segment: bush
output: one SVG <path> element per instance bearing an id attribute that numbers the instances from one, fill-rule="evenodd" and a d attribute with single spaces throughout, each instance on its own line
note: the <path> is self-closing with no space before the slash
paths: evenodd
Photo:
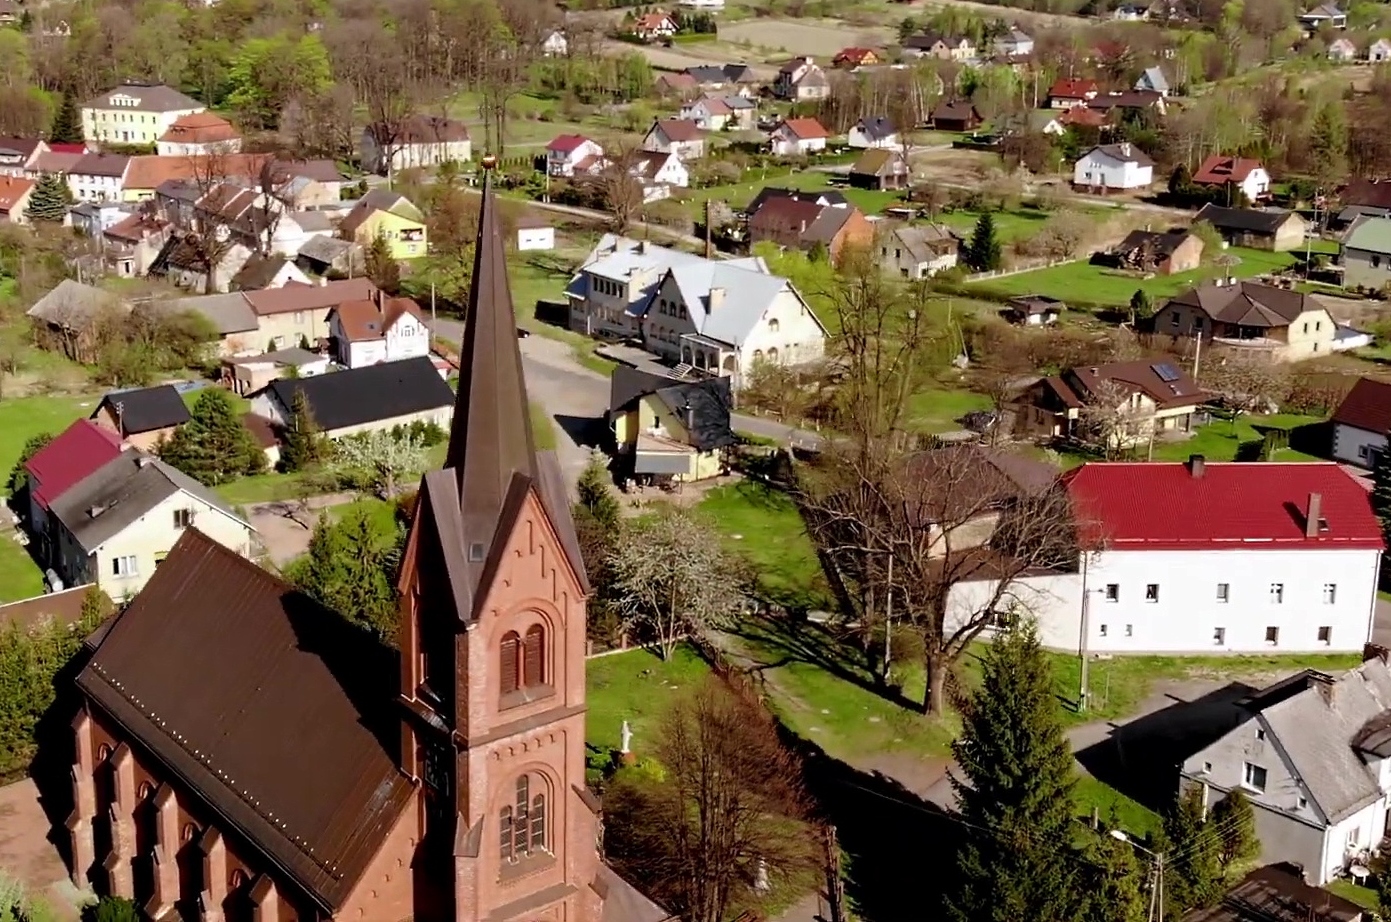
<path id="1" fill-rule="evenodd" d="M 97 903 L 89 907 L 83 915 L 84 922 L 140 922 L 140 915 L 134 903 L 130 900 L 121 897 L 104 896 Z"/>

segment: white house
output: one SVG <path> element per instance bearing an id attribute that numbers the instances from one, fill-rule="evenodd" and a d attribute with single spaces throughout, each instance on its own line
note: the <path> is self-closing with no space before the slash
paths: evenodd
<path id="1" fill-rule="evenodd" d="M 336 361 L 350 369 L 430 355 L 430 335 L 425 317 L 420 307 L 411 298 L 386 298 L 379 293 L 375 299 L 345 302 L 330 309 L 327 319 L 331 345 Z"/>
<path id="2" fill-rule="evenodd" d="M 678 117 L 683 120 L 689 120 L 704 131 L 721 131 L 735 118 L 735 112 L 726 100 L 718 97 L 705 96 L 688 102 L 681 106 Z"/>
<path id="3" fill-rule="evenodd" d="M 546 148 L 548 175 L 555 177 L 572 177 L 578 172 L 583 173 L 600 165 L 604 158 L 604 150 L 598 143 L 581 135 L 564 134 L 556 137 Z"/>
<path id="4" fill-rule="evenodd" d="M 89 153 L 81 156 L 68 171 L 66 179 L 71 194 L 77 202 L 109 202 L 121 200 L 124 180 L 131 158 L 124 155 L 97 153 Z"/>
<path id="5" fill-rule="evenodd" d="M 683 161 L 703 158 L 705 154 L 705 133 L 694 121 L 679 119 L 657 119 L 643 140 L 642 147 L 644 151 L 676 154 Z"/>
<path id="6" fill-rule="evenodd" d="M 1241 790 L 1254 808 L 1255 834 L 1261 845 L 1261 863 L 1283 862 L 1300 867 L 1308 883 L 1319 887 L 1344 874 L 1352 864 L 1366 864 L 1370 852 L 1378 847 L 1387 831 L 1391 766 L 1391 673 L 1383 650 L 1369 654 L 1361 666 L 1337 676 L 1308 669 L 1251 694 L 1241 701 L 1236 726 L 1216 741 L 1186 758 L 1181 766 L 1181 787 L 1201 789 L 1204 805 L 1211 807 L 1236 790 Z"/>
<path id="7" fill-rule="evenodd" d="M 1370 44 L 1367 50 L 1367 58 L 1370 63 L 1380 63 L 1391 61 L 1391 40 L 1384 38 L 1380 38 Z"/>
<path id="8" fill-rule="evenodd" d="M 1007 58 L 1026 57 L 1034 52 L 1035 40 L 1030 35 L 1013 26 L 1005 33 L 994 40 L 993 47 L 996 55 Z"/>
<path id="9" fill-rule="evenodd" d="M 450 161 L 462 163 L 471 159 L 471 140 L 465 122 L 449 118 L 416 114 L 392 129 L 379 124 L 364 127 L 360 143 L 364 167 L 372 172 L 384 174 L 406 169 L 435 167 Z"/>
<path id="10" fill-rule="evenodd" d="M 829 133 L 816 118 L 793 118 L 782 121 L 769 133 L 769 142 L 771 153 L 782 156 L 795 156 L 804 155 L 825 149 Z"/>
<path id="11" fill-rule="evenodd" d="M 1073 185 L 1080 190 L 1097 191 L 1141 189 L 1150 187 L 1153 182 L 1153 161 L 1144 153 L 1128 142 L 1093 147 L 1075 163 Z"/>
<path id="12" fill-rule="evenodd" d="M 167 131 L 159 137 L 156 143 L 156 153 L 161 156 L 180 156 L 184 157 L 235 153 L 240 151 L 242 144 L 241 134 L 229 121 L 211 112 L 199 112 L 181 116 L 173 121 Z"/>
<path id="13" fill-rule="evenodd" d="M 1387 447 L 1387 434 L 1391 429 L 1391 383 L 1361 377 L 1349 392 L 1331 418 L 1333 426 L 1332 454 L 1335 460 L 1370 469 L 1374 467 L 1379 456 Z"/>
<path id="14" fill-rule="evenodd" d="M 709 260 L 643 242 L 606 235 L 567 288 L 573 328 L 590 334 L 622 331 L 640 336 L 647 350 L 670 361 L 731 378 L 732 387 L 740 388 L 758 362 L 797 364 L 818 360 L 824 355 L 826 329 L 788 279 L 772 275 L 761 259 Z"/>
<path id="15" fill-rule="evenodd" d="M 1247 201 L 1254 203 L 1269 197 L 1272 178 L 1260 160 L 1218 154 L 1209 156 L 1192 174 L 1192 182 L 1198 185 L 1208 185 L 1222 188 L 1233 186 L 1240 190 Z"/>
<path id="16" fill-rule="evenodd" d="M 526 216 L 517 221 L 517 234 L 516 247 L 518 251 L 530 251 L 553 250 L 555 246 L 555 227 L 538 216 Z"/>
<path id="17" fill-rule="evenodd" d="M 850 147 L 863 149 L 880 148 L 896 148 L 900 143 L 899 133 L 890 119 L 882 116 L 860 118 L 849 130 L 847 141 Z"/>
<path id="18" fill-rule="evenodd" d="M 1351 40 L 1345 37 L 1339 37 L 1329 43 L 1326 54 L 1329 60 L 1341 63 L 1348 63 L 1356 60 L 1358 54 L 1356 44 Z"/>
<path id="19" fill-rule="evenodd" d="M 725 0 L 678 0 L 678 6 L 689 9 L 712 11 L 724 10 L 725 4 Z"/>
<path id="20" fill-rule="evenodd" d="M 563 57 L 568 55 L 568 39 L 562 30 L 551 30 L 541 44 L 541 49 L 544 56 L 551 57 Z"/>
<path id="21" fill-rule="evenodd" d="M 689 186 L 690 180 L 689 171 L 677 154 L 673 152 L 664 153 L 659 151 L 640 151 L 634 153 L 630 173 L 647 187 L 660 186 L 668 189 L 673 186 L 684 188 Z"/>
<path id="22" fill-rule="evenodd" d="M 1133 85 L 1133 89 L 1138 92 L 1156 92 L 1165 97 L 1169 96 L 1171 87 L 1163 68 L 1158 66 L 1152 66 L 1144 70 Z"/>

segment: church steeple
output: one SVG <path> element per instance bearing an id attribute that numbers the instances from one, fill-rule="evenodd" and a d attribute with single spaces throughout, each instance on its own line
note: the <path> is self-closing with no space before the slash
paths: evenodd
<path id="1" fill-rule="evenodd" d="M 445 466 L 457 479 L 464 534 L 471 547 L 490 547 L 515 475 L 521 474 L 535 482 L 540 480 L 518 341 L 516 318 L 508 279 L 504 245 L 497 215 L 491 158 L 484 158 L 484 180 L 473 271 L 460 358 L 460 376 Z"/>

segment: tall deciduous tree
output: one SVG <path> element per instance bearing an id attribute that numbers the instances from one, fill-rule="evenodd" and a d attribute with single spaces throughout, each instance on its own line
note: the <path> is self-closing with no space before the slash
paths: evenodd
<path id="1" fill-rule="evenodd" d="M 63 143 L 81 143 L 84 139 L 80 115 L 75 98 L 71 93 L 64 93 L 49 132 L 49 141 Z"/>
<path id="2" fill-rule="evenodd" d="M 957 922 L 1017 922 L 1021 920 L 1065 920 L 1075 918 L 1079 900 L 1079 875 L 1075 841 L 1073 756 L 1061 728 L 1052 672 L 1032 623 L 1026 620 L 997 637 L 983 657 L 981 685 L 964 703 L 962 732 L 952 747 L 961 775 L 952 779 L 960 804 L 960 816 L 966 824 L 945 901 L 946 917 Z"/>
<path id="3" fill-rule="evenodd" d="M 772 717 L 746 688 L 727 686 L 712 677 L 694 691 L 678 700 L 662 721 L 654 749 L 664 777 L 658 780 L 620 775 L 605 795 L 606 826 L 605 849 L 609 861 L 689 922 L 722 922 L 735 899 L 750 895 L 761 865 L 770 876 L 794 874 L 815 862 L 814 839 L 803 822 L 807 807 L 798 760 L 782 746 Z"/>
<path id="4" fill-rule="evenodd" d="M 227 482 L 241 476 L 259 473 L 265 469 L 265 454 L 241 421 L 231 401 L 225 392 L 217 388 L 208 388 L 203 391 L 195 401 L 188 421 L 158 447 L 159 458 L 205 485 L 215 485 Z"/>
<path id="5" fill-rule="evenodd" d="M 326 445 L 322 431 L 314 419 L 303 390 L 297 390 L 292 400 L 290 419 L 283 432 L 280 462 L 287 472 L 302 471 L 323 460 L 325 455 Z"/>
<path id="6" fill-rule="evenodd" d="M 627 628 L 657 649 L 666 660 L 684 635 L 700 635 L 734 612 L 740 601 L 734 581 L 730 579 L 731 564 L 722 549 L 719 535 L 702 517 L 688 509 L 672 508 L 632 524 L 625 539 L 611 553 L 608 560 L 613 576 L 613 592 Z"/>

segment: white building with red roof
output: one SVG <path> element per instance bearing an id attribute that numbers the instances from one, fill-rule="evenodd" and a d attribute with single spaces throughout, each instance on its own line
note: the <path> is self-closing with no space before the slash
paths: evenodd
<path id="1" fill-rule="evenodd" d="M 604 150 L 598 143 L 582 135 L 572 134 L 563 134 L 556 137 L 546 148 L 548 175 L 555 177 L 573 177 L 577 172 L 582 174 L 602 164 L 604 157 Z"/>
<path id="2" fill-rule="evenodd" d="M 1064 474 L 1059 483 L 1069 492 L 1077 519 L 1080 550 L 1076 572 L 1027 576 L 1008 593 L 1020 613 L 1034 616 L 1046 646 L 1090 654 L 1151 653 L 1184 654 L 1358 652 L 1371 637 L 1383 539 L 1365 487 L 1335 463 L 1209 462 L 1196 455 L 1186 463 L 1087 463 Z M 989 584 L 964 584 L 952 605 L 969 606 Z"/>

